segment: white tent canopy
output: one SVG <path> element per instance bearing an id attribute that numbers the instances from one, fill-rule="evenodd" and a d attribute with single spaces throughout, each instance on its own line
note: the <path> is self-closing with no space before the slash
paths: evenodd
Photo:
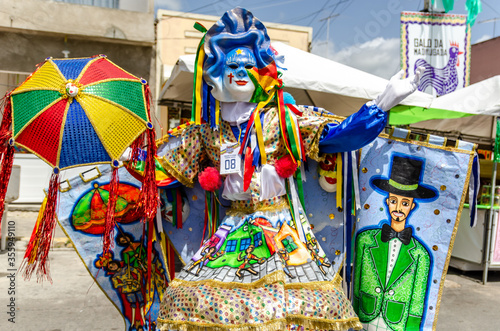
<path id="1" fill-rule="evenodd" d="M 477 116 L 451 119 L 444 119 L 423 121 L 412 125 L 413 128 L 423 129 L 430 133 L 444 134 L 449 137 L 462 139 L 482 144 L 488 145 L 493 142 L 496 133 L 495 116 L 500 116 L 500 76 L 495 76 L 438 98 L 433 99 L 429 108 L 454 111 L 472 114 Z"/>
<path id="2" fill-rule="evenodd" d="M 496 116 L 500 115 L 500 76 L 495 76 L 490 78 L 438 98 L 435 98 L 431 103 L 430 108 L 449 110 L 463 112 L 478 115 L 492 115 Z"/>
<path id="3" fill-rule="evenodd" d="M 284 65 L 287 69 L 282 71 L 286 91 L 290 92 L 298 104 L 322 107 L 338 115 L 347 116 L 358 110 L 365 102 L 375 99 L 385 88 L 388 81 L 382 78 L 298 49 L 278 42 L 272 44 L 276 51 L 285 58 Z M 500 76 L 496 76 L 438 98 L 432 96 L 428 94 L 417 91 L 400 103 L 404 105 L 447 110 L 487 116 L 478 116 L 455 119 L 439 120 L 431 120 L 417 123 L 411 126 L 431 130 L 437 130 L 445 132 L 456 131 L 458 137 L 462 132 L 467 135 L 483 137 L 489 139 L 493 137 L 494 133 L 493 119 L 491 115 L 500 115 Z M 192 99 L 192 90 L 195 55 L 186 55 L 180 57 L 173 70 L 171 76 L 162 88 L 160 96 L 161 101 L 184 102 L 190 103 Z"/>
<path id="4" fill-rule="evenodd" d="M 311 105 L 322 107 L 338 115 L 347 116 L 358 110 L 366 102 L 375 99 L 384 89 L 388 82 L 386 79 L 370 74 L 284 44 L 277 42 L 272 44 L 276 51 L 285 58 L 284 65 L 287 69 L 282 71 L 285 90 L 291 93 L 298 104 Z M 164 86 L 161 91 L 161 100 L 191 102 L 195 55 L 186 55 L 180 57 L 173 70 L 171 76 Z M 433 97 L 424 93 L 418 92 L 403 101 L 403 104 L 429 107 Z"/>

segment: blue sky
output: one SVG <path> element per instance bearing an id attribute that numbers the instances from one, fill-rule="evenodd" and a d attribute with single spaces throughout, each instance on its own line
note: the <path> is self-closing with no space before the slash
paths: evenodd
<path id="1" fill-rule="evenodd" d="M 157 8 L 220 16 L 227 10 L 237 6 L 246 8 L 262 21 L 308 26 L 313 27 L 313 33 L 312 52 L 377 75 L 386 78 L 390 77 L 399 70 L 399 48 L 400 20 L 399 12 L 404 11 L 418 11 L 424 8 L 424 0 L 266 0 L 155 0 Z M 500 35 L 500 20 L 496 22 L 496 32 L 493 36 L 494 23 L 478 23 L 493 18 L 500 18 L 500 0 L 482 0 L 483 11 L 479 15 L 471 31 L 472 43 L 483 41 Z M 465 0 L 455 0 L 454 10 L 449 13 L 465 14 Z M 328 31 L 326 17 L 337 15 L 331 18 Z"/>

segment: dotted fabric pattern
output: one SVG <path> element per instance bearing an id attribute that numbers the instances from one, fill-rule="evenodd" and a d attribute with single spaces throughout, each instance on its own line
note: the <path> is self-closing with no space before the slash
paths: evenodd
<path id="1" fill-rule="evenodd" d="M 257 325 L 285 318 L 289 315 L 306 319 L 313 319 L 320 322 L 331 323 L 341 323 L 356 319 L 357 317 L 350 303 L 342 290 L 328 286 L 323 289 L 309 289 L 305 288 L 293 289 L 286 289 L 282 283 L 268 284 L 254 289 L 236 288 L 221 288 L 209 285 L 189 286 L 182 286 L 171 288 L 165 293 L 164 300 L 160 308 L 159 320 L 164 321 L 200 323 L 216 324 L 212 326 L 235 326 L 243 324 Z"/>
<path id="2" fill-rule="evenodd" d="M 16 139 L 16 143 L 28 148 L 35 152 L 54 168 L 57 164 L 57 153 L 60 140 L 61 128 L 67 104 L 67 100 L 63 99 L 42 113 L 22 131 L 20 135 Z"/>
<path id="3" fill-rule="evenodd" d="M 80 104 L 73 100 L 69 107 L 66 119 L 63 135 L 59 166 L 61 169 L 75 165 L 89 163 L 106 162 L 111 160 Z"/>
<path id="4" fill-rule="evenodd" d="M 12 95 L 13 124 L 13 135 L 16 136 L 23 127 L 39 113 L 52 103 L 61 98 L 59 91 L 43 90 L 34 90 Z"/>
<path id="5" fill-rule="evenodd" d="M 288 314 L 305 316 L 311 318 L 335 320 L 335 319 L 339 319 L 343 320 L 348 319 L 353 319 L 357 317 L 349 301 L 343 292 L 337 288 L 330 290 L 325 290 L 321 289 L 311 290 L 304 288 L 298 289 L 287 289 L 286 293 L 288 301 L 287 310 Z"/>
<path id="6" fill-rule="evenodd" d="M 201 148 L 200 128 L 203 126 L 197 125 L 190 125 L 181 134 L 181 145 L 167 152 L 163 159 L 159 160 L 165 162 L 176 169 L 177 173 L 172 175 L 181 180 L 182 183 L 186 185 L 193 185 L 194 178 L 198 173 L 201 161 L 205 158 L 205 149 Z"/>
<path id="7" fill-rule="evenodd" d="M 143 85 L 139 82 L 125 81 L 109 81 L 85 87 L 81 92 L 84 93 L 104 98 L 122 106 L 140 117 L 144 122 L 148 122 L 147 110 L 146 108 L 143 89 Z"/>
<path id="8" fill-rule="evenodd" d="M 81 59 L 57 59 L 52 60 L 67 80 L 70 79 L 74 80 L 78 77 L 82 70 L 93 58 L 83 58 Z"/>
<path id="9" fill-rule="evenodd" d="M 231 288 L 217 288 L 206 285 L 187 287 L 177 287 L 166 292 L 160 310 L 159 319 L 165 319 L 180 322 L 188 321 L 202 323 L 210 323 L 222 325 L 255 324 L 268 322 L 277 319 L 285 318 L 286 314 L 285 299 L 285 290 L 282 284 L 271 284 L 255 289 Z"/>
<path id="10" fill-rule="evenodd" d="M 87 85 L 102 80 L 122 78 L 125 79 L 139 80 L 138 78 L 126 72 L 105 58 L 99 58 L 91 63 L 87 68 L 79 81 L 79 83 L 83 85 Z"/>

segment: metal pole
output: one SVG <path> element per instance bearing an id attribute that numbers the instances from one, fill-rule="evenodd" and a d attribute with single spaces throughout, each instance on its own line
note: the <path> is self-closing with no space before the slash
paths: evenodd
<path id="1" fill-rule="evenodd" d="M 327 58 L 329 58 L 329 43 L 330 43 L 329 39 L 330 23 L 330 19 L 336 17 L 340 15 L 341 14 L 334 14 L 320 20 L 320 22 L 326 20 L 327 20 L 327 42 Z"/>
<path id="2" fill-rule="evenodd" d="M 426 12 L 428 12 L 430 7 L 430 0 L 425 0 L 424 3 L 424 7 L 423 11 Z"/>
<path id="3" fill-rule="evenodd" d="M 496 185 L 497 167 L 497 163 L 493 161 L 493 167 L 491 184 L 490 203 L 490 207 L 487 224 L 486 241 L 486 245 L 484 248 L 484 252 L 483 257 L 484 255 L 483 274 L 483 284 L 486 285 L 488 276 L 488 272 L 490 256 L 491 236 L 493 217 L 496 214 L 494 210 L 494 196 Z"/>
<path id="4" fill-rule="evenodd" d="M 330 25 L 330 21 L 331 17 L 328 17 L 327 22 L 327 58 L 329 58 L 329 45 L 330 41 L 329 39 Z"/>

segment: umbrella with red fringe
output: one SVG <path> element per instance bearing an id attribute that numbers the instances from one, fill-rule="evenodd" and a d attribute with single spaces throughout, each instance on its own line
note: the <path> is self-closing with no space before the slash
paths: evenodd
<path id="1" fill-rule="evenodd" d="M 22 84 L 6 95 L 3 118 L 0 128 L 0 150 L 1 164 L 0 187 L 0 218 L 4 208 L 4 200 L 12 166 L 14 145 L 23 147 L 47 162 L 53 169 L 47 197 L 28 245 L 22 267 L 28 279 L 36 269 L 39 279 L 48 278 L 48 254 L 56 222 L 55 216 L 60 170 L 84 165 L 109 163 L 114 169 L 110 185 L 103 239 L 103 249 L 106 253 L 111 246 L 114 227 L 114 215 L 118 189 L 117 169 L 120 157 L 128 146 L 133 146 L 132 150 L 136 151 L 147 145 L 148 157 L 145 161 L 144 177 L 139 202 L 147 220 L 155 216 L 158 197 L 154 176 L 155 168 L 154 157 L 156 153 L 155 136 L 150 114 L 150 90 L 146 81 L 127 72 L 102 55 L 87 58 L 63 59 L 47 58 Z M 135 152 L 131 160 L 138 159 L 138 152 Z"/>

